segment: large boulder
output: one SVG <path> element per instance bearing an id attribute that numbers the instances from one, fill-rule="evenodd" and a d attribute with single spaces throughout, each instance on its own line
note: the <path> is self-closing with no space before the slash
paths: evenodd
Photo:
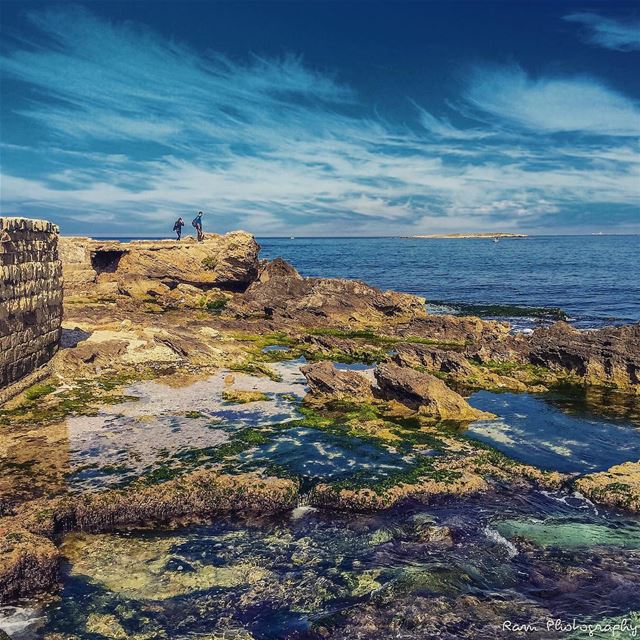
<path id="1" fill-rule="evenodd" d="M 372 381 L 364 375 L 348 370 L 338 370 L 329 360 L 302 366 L 301 371 L 306 379 L 310 394 L 314 399 L 326 400 L 339 399 L 353 401 L 364 401 L 373 399 L 372 386 Z"/>
<path id="2" fill-rule="evenodd" d="M 240 230 L 223 235 L 207 234 L 204 241 L 199 243 L 190 237 L 178 242 L 174 240 L 135 241 L 124 243 L 116 241 L 99 241 L 86 238 L 76 238 L 68 237 L 60 239 L 60 251 L 66 285 L 70 292 L 94 288 L 95 283 L 115 281 L 125 286 L 132 281 L 161 281 L 169 287 L 186 284 L 205 289 L 213 287 L 242 292 L 257 277 L 259 246 L 252 235 Z"/>
<path id="3" fill-rule="evenodd" d="M 448 351 L 421 344 L 397 344 L 394 348 L 394 352 L 390 359 L 394 363 L 400 366 L 416 368 L 421 367 L 429 371 L 440 372 L 462 379 L 473 376 L 475 372 L 474 368 L 464 356 L 454 351 Z"/>
<path id="4" fill-rule="evenodd" d="M 395 400 L 424 415 L 440 420 L 471 421 L 493 417 L 492 415 L 478 410 L 470 406 L 463 397 L 445 385 L 441 380 L 430 374 L 420 372 L 410 368 L 398 366 L 392 363 L 387 362 L 379 365 L 375 370 L 374 374 L 379 387 L 379 394 L 386 400 Z"/>
<path id="5" fill-rule="evenodd" d="M 605 327 L 598 330 L 580 331 L 563 322 L 559 322 L 549 327 L 536 329 L 529 338 L 527 358 L 531 364 L 544 366 L 551 369 L 568 371 L 594 384 L 609 383 L 621 388 L 640 392 L 640 323 L 616 327 Z"/>
<path id="6" fill-rule="evenodd" d="M 383 291 L 356 280 L 320 278 L 304 278 L 289 264 L 280 258 L 262 265 L 257 280 L 227 308 L 240 318 L 261 315 L 295 320 L 302 323 L 325 324 L 336 322 L 372 325 L 380 325 L 391 320 L 395 321 L 406 320 L 425 315 L 425 300 L 417 296 L 389 291 Z"/>

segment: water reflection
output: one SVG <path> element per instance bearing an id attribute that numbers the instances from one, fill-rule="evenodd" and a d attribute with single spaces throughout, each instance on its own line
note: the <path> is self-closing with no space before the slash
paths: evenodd
<path id="1" fill-rule="evenodd" d="M 633 423 L 623 420 L 609 420 L 584 411 L 575 416 L 552 405 L 546 398 L 529 394 L 495 393 L 480 391 L 469 398 L 470 404 L 479 409 L 493 413 L 498 416 L 498 420 L 483 420 L 472 424 L 464 433 L 492 445 L 515 459 L 543 468 L 561 471 L 586 473 L 604 470 L 618 463 L 640 459 L 640 430 Z"/>

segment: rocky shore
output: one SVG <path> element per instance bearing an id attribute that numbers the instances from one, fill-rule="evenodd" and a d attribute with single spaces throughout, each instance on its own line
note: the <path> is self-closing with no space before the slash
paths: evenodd
<path id="1" fill-rule="evenodd" d="M 301 501 L 316 508 L 367 511 L 387 508 L 405 501 L 431 502 L 490 492 L 498 486 L 518 491 L 532 487 L 576 489 L 593 500 L 616 508 L 639 511 L 638 463 L 633 461 L 600 473 L 570 476 L 520 463 L 464 435 L 464 424 L 495 417 L 468 404 L 469 393 L 480 390 L 540 393 L 556 389 L 604 389 L 636 400 L 640 395 L 640 324 L 581 332 L 562 322 L 536 329 L 530 335 L 514 334 L 507 324 L 477 318 L 427 314 L 422 297 L 380 290 L 358 281 L 304 278 L 285 260 L 260 261 L 258 245 L 252 235 L 239 231 L 222 236 L 208 235 L 203 243 L 166 241 L 104 242 L 81 238 L 61 238 L 60 247 L 65 287 L 62 345 L 50 364 L 52 375 L 0 409 L 0 451 L 5 451 L 0 488 L 0 601 L 53 589 L 58 579 L 59 545 L 66 534 L 153 527 L 212 520 L 224 513 L 270 513 L 292 509 Z M 256 429 L 243 427 L 225 434 L 219 448 L 200 445 L 179 453 L 180 467 L 165 462 L 117 488 L 95 490 L 73 489 L 69 481 L 68 420 L 93 418 L 98 425 L 108 407 L 117 407 L 109 425 L 120 419 L 137 400 L 136 385 L 161 385 L 168 400 L 164 412 L 172 412 L 171 396 L 221 374 L 220 404 L 239 414 L 243 406 L 277 401 L 295 414 Z M 287 435 L 292 428 L 302 435 L 311 429 L 343 442 L 346 438 L 390 458 L 394 470 L 384 476 L 318 479 L 309 486 L 276 463 L 250 465 L 245 456 Z M 301 359 L 294 372 L 304 377 L 306 395 L 303 402 L 278 388 L 283 375 L 276 365 Z M 171 414 L 204 432 L 215 428 L 216 421 L 199 406 Z M 137 430 L 157 419 L 149 408 L 130 419 Z M 88 465 L 80 470 L 89 478 L 109 471 Z"/>

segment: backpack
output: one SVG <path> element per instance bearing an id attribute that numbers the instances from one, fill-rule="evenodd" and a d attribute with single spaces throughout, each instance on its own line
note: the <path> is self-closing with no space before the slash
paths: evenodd
<path id="1" fill-rule="evenodd" d="M 192 226 L 196 228 L 197 228 L 198 225 L 197 220 L 198 219 L 194 219 L 193 221 L 192 219 Z"/>

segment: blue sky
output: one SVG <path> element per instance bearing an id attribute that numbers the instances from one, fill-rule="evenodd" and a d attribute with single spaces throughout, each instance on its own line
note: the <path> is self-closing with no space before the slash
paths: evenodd
<path id="1" fill-rule="evenodd" d="M 241 227 L 260 235 L 388 235 L 437 232 L 494 231 L 542 233 L 640 232 L 640 62 L 640 12 L 636 2 L 408 2 L 176 2 L 164 1 L 61 3 L 7 0 L 2 3 L 0 65 L 2 77 L 1 196 L 2 214 L 49 218 L 59 224 L 64 234 L 120 235 L 167 235 L 178 214 L 190 220 L 199 208 L 207 212 L 206 229 L 221 232 Z"/>

